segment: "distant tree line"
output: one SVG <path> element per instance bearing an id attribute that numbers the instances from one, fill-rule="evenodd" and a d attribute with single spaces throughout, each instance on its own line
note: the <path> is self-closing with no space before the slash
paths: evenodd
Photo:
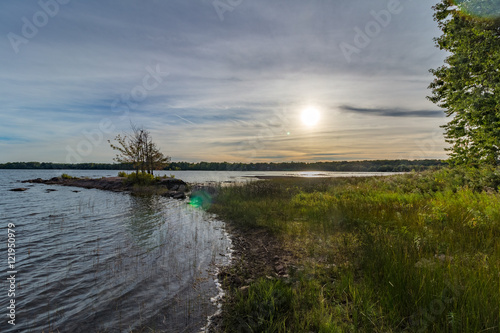
<path id="1" fill-rule="evenodd" d="M 169 166 L 169 170 L 197 170 L 230 171 L 337 171 L 370 172 L 395 172 L 420 171 L 432 168 L 437 168 L 446 165 L 446 162 L 439 160 L 417 160 L 413 161 L 405 160 L 378 160 L 374 161 L 348 161 L 316 162 L 312 163 L 300 162 L 262 163 L 239 163 L 217 162 L 201 162 L 197 163 L 179 162 L 171 162 Z"/>
<path id="2" fill-rule="evenodd" d="M 377 160 L 373 161 L 353 161 L 317 162 L 313 163 L 299 162 L 265 163 L 239 163 L 217 162 L 200 162 L 196 163 L 184 162 L 171 162 L 160 170 L 174 170 L 233 171 L 323 171 L 368 172 L 406 172 L 414 170 L 419 171 L 438 168 L 448 164 L 444 161 L 440 160 Z M 0 169 L 54 169 L 97 170 L 135 170 L 133 163 L 81 163 L 77 164 L 57 163 L 31 162 L 8 162 L 10 163 L 0 164 Z"/>

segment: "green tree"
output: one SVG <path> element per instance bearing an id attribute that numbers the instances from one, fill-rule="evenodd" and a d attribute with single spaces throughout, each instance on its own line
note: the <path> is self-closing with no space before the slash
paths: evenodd
<path id="1" fill-rule="evenodd" d="M 456 0 L 452 2 L 458 7 L 461 12 L 467 15 L 482 18 L 486 18 L 496 20 L 500 15 L 500 2 L 497 0 Z"/>
<path id="2" fill-rule="evenodd" d="M 444 109 L 446 114 L 451 120 L 444 126 L 447 142 L 451 144 L 450 150 L 450 162 L 457 164 L 498 164 L 500 159 L 500 26 L 498 0 L 465 0 L 459 1 L 444 0 L 434 7 L 435 12 L 434 17 L 443 33 L 440 37 L 435 39 L 437 46 L 450 54 L 445 60 L 445 65 L 431 71 L 436 78 L 428 87 L 433 90 L 429 99 Z"/>

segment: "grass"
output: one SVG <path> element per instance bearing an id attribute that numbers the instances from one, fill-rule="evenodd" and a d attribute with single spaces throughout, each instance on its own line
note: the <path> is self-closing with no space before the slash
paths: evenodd
<path id="1" fill-rule="evenodd" d="M 129 184 L 145 186 L 154 185 L 162 179 L 166 179 L 167 177 L 166 175 L 162 177 L 161 176 L 157 176 L 155 177 L 154 175 L 143 172 L 136 173 L 134 172 L 128 174 L 124 172 L 119 172 L 117 177 L 125 177 L 124 181 Z"/>
<path id="2" fill-rule="evenodd" d="M 378 178 L 289 179 L 257 182 L 239 186 L 220 188 L 217 200 L 209 210 L 242 229 L 265 228 L 298 257 L 298 269 L 289 272 L 289 277 L 284 279 L 264 277 L 251 283 L 247 290 L 233 289 L 224 307 L 223 329 L 228 332 L 500 332 L 500 197 L 498 193 L 499 173 L 497 169 L 443 169 L 436 171 Z"/>
<path id="3" fill-rule="evenodd" d="M 142 172 L 137 173 L 133 172 L 129 174 L 123 172 L 119 172 L 118 177 L 124 177 L 124 183 L 132 187 L 132 194 L 139 196 L 164 195 L 169 191 L 166 187 L 159 187 L 158 182 L 168 177 L 164 176 L 162 177 Z"/>

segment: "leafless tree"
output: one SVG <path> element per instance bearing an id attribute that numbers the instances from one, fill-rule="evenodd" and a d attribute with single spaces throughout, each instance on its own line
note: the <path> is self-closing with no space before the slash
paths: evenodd
<path id="1" fill-rule="evenodd" d="M 120 134 L 115 137 L 116 144 L 114 144 L 109 141 L 111 148 L 118 152 L 114 160 L 120 163 L 125 163 L 132 164 L 137 174 L 140 172 L 153 174 L 154 170 L 162 169 L 167 166 L 170 160 L 170 157 L 163 154 L 155 143 L 154 143 L 150 132 L 142 128 L 132 124 L 131 126 L 132 132 L 131 134 Z"/>

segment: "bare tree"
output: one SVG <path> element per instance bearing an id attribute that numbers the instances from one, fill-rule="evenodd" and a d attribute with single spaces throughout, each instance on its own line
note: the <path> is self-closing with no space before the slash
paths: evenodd
<path id="1" fill-rule="evenodd" d="M 117 135 L 115 138 L 116 144 L 114 144 L 109 141 L 111 148 L 118 152 L 114 160 L 120 163 L 125 163 L 132 164 L 137 174 L 141 171 L 143 173 L 153 174 L 154 170 L 162 169 L 167 166 L 170 160 L 170 157 L 164 155 L 153 141 L 150 132 L 132 124 L 131 126 L 132 134 Z"/>
<path id="2" fill-rule="evenodd" d="M 160 150 L 156 144 L 152 140 L 151 134 L 147 131 L 141 130 L 144 153 L 144 157 L 145 169 L 148 173 L 153 174 L 154 170 L 162 169 L 167 166 L 170 161 L 170 157 L 164 155 Z"/>

